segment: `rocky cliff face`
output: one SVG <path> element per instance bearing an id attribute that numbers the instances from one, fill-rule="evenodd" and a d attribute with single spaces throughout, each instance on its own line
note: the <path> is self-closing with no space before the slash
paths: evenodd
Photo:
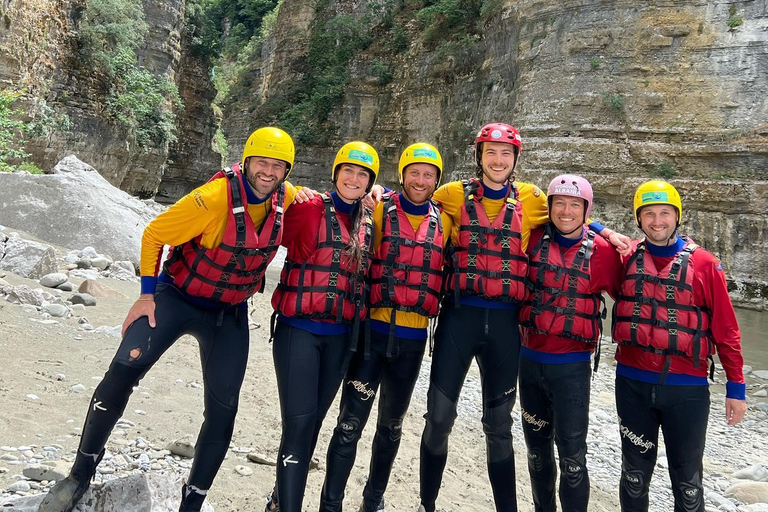
<path id="1" fill-rule="evenodd" d="M 495 120 L 511 122 L 520 128 L 525 142 L 520 179 L 545 186 L 556 173 L 580 172 L 595 184 L 597 198 L 596 217 L 635 235 L 630 208 L 635 186 L 654 175 L 670 179 L 682 192 L 685 210 L 683 230 L 720 257 L 732 281 L 733 297 L 743 304 L 764 308 L 768 294 L 768 195 L 768 4 L 764 1 L 659 1 L 643 3 L 621 0 L 605 2 L 519 0 L 507 2 L 483 27 L 482 35 L 426 52 L 413 14 L 392 1 L 395 16 L 411 37 L 410 48 L 401 52 L 389 51 L 381 27 L 373 27 L 374 42 L 350 62 L 351 83 L 347 86 L 343 103 L 331 118 L 338 127 L 336 143 L 359 138 L 371 142 L 382 154 L 382 182 L 394 185 L 399 151 L 416 139 L 437 143 L 446 162 L 446 177 L 455 178 L 472 173 L 472 139 L 479 125 Z M 316 17 L 350 12 L 362 20 L 361 5 L 353 0 L 337 0 L 317 14 L 312 0 L 285 0 L 272 41 L 265 45 L 258 80 L 253 81 L 252 95 L 264 101 L 290 81 L 307 55 L 308 29 Z M 292 178 L 326 189 L 334 148 L 299 148 L 297 165 Z M 223 126 L 234 149 L 252 129 L 244 116 L 225 111 Z M 371 73 L 373 59 L 386 63 L 393 80 L 383 85 Z"/>
<path id="2" fill-rule="evenodd" d="M 149 28 L 145 46 L 138 53 L 139 63 L 158 76 L 164 76 L 176 83 L 186 108 L 177 114 L 178 142 L 166 147 L 146 151 L 130 143 L 122 129 L 104 118 L 100 97 L 90 72 L 73 69 L 73 37 L 78 27 L 78 13 L 84 6 L 83 0 L 33 0 L 21 2 L 5 0 L 2 6 L 3 22 L 0 27 L 0 86 L 17 89 L 28 88 L 50 107 L 69 116 L 73 128 L 30 140 L 26 148 L 39 168 L 51 168 L 63 157 L 72 153 L 97 168 L 114 185 L 132 194 L 150 198 L 158 194 L 177 197 L 199 184 L 220 166 L 220 156 L 211 149 L 211 139 L 216 125 L 211 105 L 215 92 L 209 81 L 206 65 L 189 53 L 190 44 L 183 31 L 184 0 L 161 1 L 145 0 L 143 5 Z"/>

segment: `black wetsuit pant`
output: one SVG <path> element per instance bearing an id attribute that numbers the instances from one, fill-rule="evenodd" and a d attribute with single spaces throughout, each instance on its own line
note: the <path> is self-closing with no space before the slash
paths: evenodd
<path id="1" fill-rule="evenodd" d="M 487 466 L 497 512 L 517 511 L 514 456 L 512 434 L 512 411 L 515 401 L 520 347 L 517 310 L 480 308 L 466 305 L 457 308 L 451 303 L 446 303 L 440 313 L 436 332 L 427 402 L 426 424 L 421 443 L 420 470 L 420 484 L 421 502 L 427 512 L 433 512 L 448 454 L 448 439 L 457 415 L 457 403 L 465 377 L 473 358 L 477 360 L 481 376 L 483 407 L 482 423 L 487 445 Z"/>
<path id="2" fill-rule="evenodd" d="M 155 328 L 150 328 L 147 317 L 138 318 L 128 329 L 106 374 L 95 390 L 87 415 L 78 452 L 85 454 L 97 454 L 102 451 L 114 426 L 123 413 L 133 389 L 144 375 L 175 342 L 182 335 L 189 334 L 195 337 L 199 343 L 204 382 L 204 421 L 197 440 L 194 459 L 187 483 L 201 490 L 209 489 L 229 448 L 238 406 L 239 395 L 248 359 L 249 341 L 247 311 L 234 308 L 222 311 L 210 311 L 189 303 L 175 287 L 165 284 L 159 284 L 155 296 Z"/>
<path id="3" fill-rule="evenodd" d="M 674 512 L 703 512 L 705 508 L 702 479 L 703 475 L 703 456 L 710 403 L 708 386 L 681 386 L 653 384 L 617 375 L 616 382 L 616 399 L 622 448 L 622 470 L 620 488 L 621 509 L 625 512 L 647 512 L 649 505 L 649 487 L 657 456 L 659 427 L 663 433 L 674 499 Z"/>
<path id="4" fill-rule="evenodd" d="M 344 367 L 350 347 L 350 334 L 320 335 L 278 321 L 274 336 L 273 355 L 281 409 L 282 434 L 277 463 L 277 497 L 281 512 L 301 512 L 309 465 L 324 418 L 334 399 L 344 375 Z"/>
<path id="5" fill-rule="evenodd" d="M 591 370 L 590 361 L 582 361 L 563 364 L 545 364 L 522 357 L 520 362 L 519 385 L 522 414 L 522 423 L 528 454 L 528 465 L 531 482 L 535 512 L 553 512 L 557 509 L 555 493 L 555 485 L 557 474 L 553 444 L 557 445 L 560 462 L 560 476 L 559 493 L 562 510 L 570 512 L 586 512 L 589 500 L 590 486 L 586 462 Z"/>
<path id="6" fill-rule="evenodd" d="M 355 354 L 343 382 L 343 391 L 338 422 L 328 450 L 326 476 L 321 497 L 320 512 L 340 512 L 347 482 L 355 460 L 357 445 L 370 414 L 377 390 L 380 385 L 377 426 L 373 444 L 369 475 L 363 494 L 365 511 L 373 511 L 383 497 L 400 443 L 402 425 L 421 366 L 426 340 L 395 338 L 396 350 L 387 358 L 388 335 L 371 331 L 370 357 L 366 358 L 362 349 Z"/>

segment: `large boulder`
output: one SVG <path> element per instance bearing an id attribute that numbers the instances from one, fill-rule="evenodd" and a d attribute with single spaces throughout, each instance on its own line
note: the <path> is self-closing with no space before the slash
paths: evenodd
<path id="1" fill-rule="evenodd" d="M 83 512 L 97 510 L 101 512 L 177 512 L 181 496 L 181 480 L 172 476 L 151 474 L 136 474 L 111 480 L 100 486 L 94 485 L 89 489 L 75 508 L 73 512 Z M 36 512 L 45 495 L 45 493 L 28 496 L 0 498 L 0 510 L 16 512 Z M 202 512 L 213 512 L 213 507 L 205 501 L 202 508 Z"/>
<path id="2" fill-rule="evenodd" d="M 33 175 L 22 173 L 0 173 L 0 224 L 15 227 L 54 244 L 70 247 L 93 246 L 99 253 L 108 255 L 115 260 L 126 260 L 138 265 L 139 260 L 141 236 L 145 227 L 163 208 L 152 201 L 142 201 L 114 187 L 95 170 L 72 155 L 57 163 L 53 174 Z"/>
<path id="3" fill-rule="evenodd" d="M 55 251 L 51 246 L 13 236 L 9 237 L 0 232 L 0 270 L 6 270 L 21 277 L 37 279 L 57 271 L 57 265 Z M 1 198 L 0 217 L 5 215 L 5 210 L 10 210 Z M 1 183 L 4 176 L 0 176 L 0 196 L 4 195 L 9 191 L 5 191 Z M 8 173 L 0 173 L 5 176 Z"/>

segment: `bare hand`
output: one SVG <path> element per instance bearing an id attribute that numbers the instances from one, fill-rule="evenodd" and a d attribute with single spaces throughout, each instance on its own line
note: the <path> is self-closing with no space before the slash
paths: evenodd
<path id="1" fill-rule="evenodd" d="M 747 407 L 746 400 L 743 400 L 731 398 L 726 398 L 725 405 L 725 414 L 728 425 L 736 425 L 742 421 L 745 415 Z"/>
<path id="2" fill-rule="evenodd" d="M 609 235 L 608 239 L 614 246 L 619 254 L 622 256 L 628 256 L 631 251 L 631 239 L 627 236 L 623 234 L 616 231 L 614 231 Z"/>
<path id="3" fill-rule="evenodd" d="M 154 296 L 149 294 L 143 294 L 134 304 L 129 311 L 122 326 L 121 336 L 125 336 L 126 331 L 131 324 L 140 318 L 145 316 L 148 317 L 149 324 L 152 328 L 156 327 L 155 316 L 155 307 Z"/>
<path id="4" fill-rule="evenodd" d="M 376 204 L 382 201 L 383 196 L 386 192 L 385 188 L 381 185 L 375 184 L 372 188 L 369 194 L 368 194 Z"/>
<path id="5" fill-rule="evenodd" d="M 303 188 L 297 189 L 296 194 L 293 202 L 299 204 L 310 201 L 318 193 L 314 190 L 306 187 L 301 187 Z"/>

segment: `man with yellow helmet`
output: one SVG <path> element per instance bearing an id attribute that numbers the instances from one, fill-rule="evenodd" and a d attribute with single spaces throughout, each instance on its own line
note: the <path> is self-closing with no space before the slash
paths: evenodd
<path id="1" fill-rule="evenodd" d="M 113 427 L 122 414 L 134 387 L 170 346 L 185 333 L 195 335 L 200 346 L 204 379 L 205 419 L 199 434 L 192 468 L 182 491 L 181 511 L 199 511 L 229 447 L 248 355 L 247 298 L 263 289 L 265 271 L 282 240 L 284 213 L 293 201 L 297 190 L 286 179 L 294 163 L 295 153 L 293 141 L 287 133 L 277 128 L 265 127 L 254 131 L 246 142 L 241 162 L 214 175 L 209 182 L 193 190 L 150 223 L 144 231 L 141 254 L 141 295 L 130 310 L 123 324 L 123 339 L 107 372 L 95 390 L 87 415 L 75 461 L 69 476 L 55 485 L 39 507 L 42 512 L 71 512 L 88 488 Z M 173 246 L 170 257 L 158 275 L 164 245 Z"/>
<path id="2" fill-rule="evenodd" d="M 683 208 L 678 190 L 665 181 L 654 180 L 641 184 L 634 196 L 634 217 L 645 238 L 634 242 L 631 253 L 624 257 L 625 275 L 613 312 L 613 339 L 617 344 L 616 400 L 622 446 L 622 471 L 620 489 L 620 502 L 623 511 L 648 511 L 649 487 L 657 456 L 659 427 L 663 431 L 676 510 L 703 512 L 705 508 L 702 480 L 703 470 L 702 462 L 710 404 L 707 376 L 714 373 L 713 355 L 716 351 L 727 377 L 725 406 L 727 424 L 736 425 L 743 419 L 746 409 L 745 388 L 739 330 L 721 264 L 714 256 L 677 231 L 683 218 Z"/>
<path id="3" fill-rule="evenodd" d="M 437 316 L 442 290 L 443 254 L 452 222 L 430 199 L 438 184 L 443 170 L 442 158 L 436 147 L 424 142 L 410 145 L 401 154 L 397 170 L 402 192 L 386 195 L 374 210 L 375 244 L 369 279 L 370 287 L 369 309 L 363 345 L 354 355 L 344 380 L 338 423 L 328 450 L 326 476 L 321 497 L 320 512 L 337 512 L 341 510 L 345 487 L 355 460 L 357 444 L 370 414 L 374 399 L 380 387 L 379 410 L 368 479 L 363 494 L 362 512 L 384 511 L 383 498 L 400 441 L 402 425 L 419 372 L 426 343 L 429 319 Z"/>
<path id="4" fill-rule="evenodd" d="M 266 510 L 278 508 L 283 512 L 300 512 L 311 458 L 323 420 L 339 388 L 350 353 L 356 347 L 360 322 L 365 316 L 364 280 L 369 266 L 373 240 L 371 212 L 360 200 L 371 190 L 379 171 L 379 158 L 376 150 L 364 141 L 346 143 L 337 153 L 331 171 L 335 191 L 317 195 L 308 202 L 292 206 L 287 214 L 283 244 L 287 249 L 287 259 L 272 299 L 274 335 L 273 356 L 278 388 L 283 429 L 277 463 L 277 484 Z"/>

